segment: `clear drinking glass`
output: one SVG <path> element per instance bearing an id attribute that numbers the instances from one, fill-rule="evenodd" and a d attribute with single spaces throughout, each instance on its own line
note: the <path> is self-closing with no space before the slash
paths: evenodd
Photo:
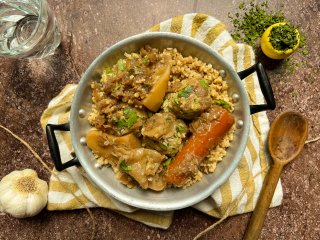
<path id="1" fill-rule="evenodd" d="M 19 58 L 42 58 L 54 53 L 55 49 L 59 46 L 61 38 L 55 17 L 53 16 L 46 0 L 22 0 L 18 1 L 10 0 L 0 0 L 0 56 Z"/>

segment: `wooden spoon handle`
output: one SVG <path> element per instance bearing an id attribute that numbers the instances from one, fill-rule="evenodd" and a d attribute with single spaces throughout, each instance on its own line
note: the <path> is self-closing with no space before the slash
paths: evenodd
<path id="1" fill-rule="evenodd" d="M 244 236 L 243 240 L 256 240 L 259 238 L 263 225 L 265 218 L 271 202 L 279 179 L 283 168 L 283 164 L 275 162 L 271 167 L 265 179 L 263 187 L 261 191 L 260 196 L 253 213 Z"/>

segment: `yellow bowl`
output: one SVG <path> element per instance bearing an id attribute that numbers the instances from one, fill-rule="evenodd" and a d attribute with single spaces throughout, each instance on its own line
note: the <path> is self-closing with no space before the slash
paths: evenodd
<path id="1" fill-rule="evenodd" d="M 266 29 L 261 38 L 261 48 L 264 54 L 268 57 L 272 59 L 284 59 L 290 56 L 298 47 L 300 43 L 300 35 L 298 30 L 296 28 L 295 32 L 296 31 L 297 44 L 291 49 L 288 49 L 283 51 L 275 49 L 272 45 L 270 41 L 270 33 L 273 28 L 279 26 L 287 24 L 286 22 L 281 22 L 272 25 Z"/>

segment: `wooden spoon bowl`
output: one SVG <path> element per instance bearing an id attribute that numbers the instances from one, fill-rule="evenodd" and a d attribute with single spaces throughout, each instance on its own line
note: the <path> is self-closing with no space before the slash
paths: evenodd
<path id="1" fill-rule="evenodd" d="M 292 111 L 288 111 L 281 114 L 276 118 L 271 126 L 269 133 L 268 140 L 268 144 L 269 150 L 274 162 L 279 160 L 285 164 L 289 162 L 295 158 L 301 151 L 304 145 L 304 143 L 307 137 L 308 124 L 306 119 L 300 114 Z"/>

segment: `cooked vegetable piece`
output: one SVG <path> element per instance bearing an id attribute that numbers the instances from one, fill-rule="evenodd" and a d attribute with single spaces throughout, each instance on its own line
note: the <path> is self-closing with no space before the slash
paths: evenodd
<path id="1" fill-rule="evenodd" d="M 143 101 L 143 105 L 153 112 L 156 112 L 160 107 L 163 101 L 168 85 L 169 78 L 170 76 L 170 72 L 171 66 L 168 64 L 164 65 L 162 65 L 157 68 L 153 76 L 154 80 L 154 85 L 151 90 Z"/>
<path id="2" fill-rule="evenodd" d="M 204 82 L 195 78 L 189 78 L 182 81 L 182 86 L 179 91 L 173 93 L 169 93 L 166 97 L 163 106 L 164 111 L 168 111 L 173 113 L 179 118 L 190 120 L 197 118 L 202 113 L 206 111 L 212 104 L 212 100 L 209 93 L 208 89 L 204 83 Z"/>
<path id="3" fill-rule="evenodd" d="M 141 146 L 140 140 L 132 134 L 129 134 L 119 137 L 103 133 L 100 131 L 95 129 L 91 129 L 88 133 L 86 137 L 86 140 L 88 147 L 98 154 L 105 157 L 109 157 L 113 156 L 112 153 L 114 145 L 118 145 L 116 146 L 122 145 L 132 149 L 137 148 Z"/>
<path id="4" fill-rule="evenodd" d="M 173 162 L 169 165 L 167 173 L 165 177 L 166 181 L 173 184 L 177 186 L 183 185 L 189 176 L 196 171 L 198 166 L 201 162 L 207 155 L 212 148 L 214 148 L 230 129 L 234 123 L 234 117 L 227 111 L 219 107 L 220 114 L 218 118 L 208 123 L 208 125 L 201 131 L 194 133 L 190 138 L 185 144 L 175 157 Z"/>
<path id="5" fill-rule="evenodd" d="M 157 113 L 150 117 L 145 123 L 141 131 L 142 135 L 153 139 L 159 139 L 163 137 L 170 137 L 174 135 L 175 131 L 175 126 L 176 118 L 174 114 L 167 112 L 169 113 Z"/>
<path id="6" fill-rule="evenodd" d="M 131 133 L 120 137 L 107 134 L 107 137 L 111 145 L 122 145 L 127 147 L 133 149 L 141 147 L 141 143 L 140 140 L 133 134 Z"/>
<path id="7" fill-rule="evenodd" d="M 150 188 L 154 190 L 159 191 L 165 188 L 166 184 L 162 176 L 156 176 L 158 169 L 163 161 L 165 156 L 154 150 L 145 148 L 127 149 L 123 148 L 115 147 L 115 155 L 119 158 L 124 160 L 120 164 L 121 171 L 124 171 L 137 181 L 142 188 L 145 189 Z"/>
<path id="8" fill-rule="evenodd" d="M 95 129 L 91 129 L 86 136 L 86 138 L 87 146 L 91 149 L 96 153 L 102 156 L 107 157 L 111 156 L 111 152 L 112 148 L 110 145 L 105 145 L 106 140 L 107 142 L 107 138 L 106 134 L 102 133 L 102 132 Z"/>
<path id="9" fill-rule="evenodd" d="M 160 153 L 172 156 L 176 154 L 179 150 L 182 145 L 188 131 L 187 125 L 181 120 L 176 118 L 174 114 L 169 112 L 165 113 L 156 113 L 146 121 L 140 133 L 143 135 L 143 144 L 149 148 L 154 149 L 160 152 Z"/>

